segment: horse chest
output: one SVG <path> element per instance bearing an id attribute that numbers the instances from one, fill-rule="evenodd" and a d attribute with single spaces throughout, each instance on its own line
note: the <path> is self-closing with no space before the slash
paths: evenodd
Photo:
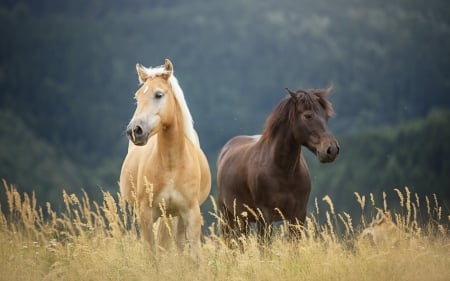
<path id="1" fill-rule="evenodd" d="M 282 186 L 275 186 L 267 187 L 265 184 L 258 189 L 258 193 L 256 195 L 256 201 L 263 202 L 268 205 L 274 207 L 279 207 L 291 205 L 295 202 L 302 199 L 305 195 L 310 194 L 300 186 L 296 185 Z"/>
<path id="2" fill-rule="evenodd" d="M 303 170 L 290 174 L 282 170 L 278 169 L 269 169 L 266 171 L 262 169 L 262 170 L 254 174 L 253 180 L 249 180 L 249 184 L 250 188 L 254 190 L 261 195 L 266 194 L 277 195 L 280 197 L 297 197 L 305 192 L 309 193 L 310 187 L 310 180 L 309 173 Z"/>
<path id="3" fill-rule="evenodd" d="M 196 199 L 193 192 L 198 176 L 198 170 L 194 161 L 194 157 L 186 151 L 179 155 L 178 161 L 170 161 L 166 158 L 161 160 L 161 154 L 153 153 L 156 148 L 156 145 L 151 152 L 150 150 L 147 155 L 142 155 L 142 160 L 138 177 L 141 179 L 146 177 L 148 182 L 153 184 L 154 195 L 153 202 L 154 208 L 159 209 L 159 205 L 163 205 L 167 213 L 176 215 L 190 205 L 190 200 Z"/>
<path id="4" fill-rule="evenodd" d="M 254 202 L 256 202 L 257 208 L 266 209 L 269 213 L 278 208 L 283 214 L 289 215 L 294 213 L 298 213 L 298 209 L 306 208 L 307 201 L 310 193 L 310 179 L 308 175 L 303 173 L 281 176 L 276 176 L 271 173 L 260 173 L 252 184 L 249 185 L 252 190 L 253 188 Z"/>
<path id="5" fill-rule="evenodd" d="M 155 199 L 156 206 L 163 206 L 166 212 L 176 216 L 180 207 L 184 205 L 185 199 L 183 195 L 180 191 L 174 179 L 168 179 L 164 184 L 160 186 L 160 190 Z"/>

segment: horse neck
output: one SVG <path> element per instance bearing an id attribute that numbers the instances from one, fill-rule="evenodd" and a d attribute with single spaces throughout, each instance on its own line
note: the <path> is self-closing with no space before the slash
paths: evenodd
<path id="1" fill-rule="evenodd" d="M 182 115 L 180 113 L 178 105 L 177 106 L 176 113 L 173 118 L 171 124 L 165 124 L 161 130 L 157 133 L 158 150 L 161 163 L 165 166 L 172 167 L 181 162 L 180 160 L 183 154 L 186 144 L 186 137 L 184 131 Z"/>
<path id="2" fill-rule="evenodd" d="M 270 138 L 261 138 L 264 144 L 263 145 L 269 150 L 269 154 L 273 162 L 278 167 L 287 171 L 292 171 L 299 163 L 301 152 L 301 144 L 296 141 L 293 136 L 291 131 L 287 128 L 283 129 L 285 130 L 281 130 L 276 134 Z"/>

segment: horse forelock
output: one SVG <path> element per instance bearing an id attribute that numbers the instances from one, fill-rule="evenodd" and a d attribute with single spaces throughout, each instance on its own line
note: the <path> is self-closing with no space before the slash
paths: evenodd
<path id="1" fill-rule="evenodd" d="M 193 119 L 189 109 L 186 102 L 183 91 L 179 84 L 178 79 L 171 72 L 166 70 L 163 65 L 158 67 L 150 68 L 144 67 L 145 74 L 149 76 L 147 77 L 153 78 L 158 76 L 171 74 L 168 80 L 173 92 L 174 96 L 180 107 L 181 112 L 183 121 L 183 127 L 186 137 L 194 144 L 198 143 L 195 131 L 193 125 Z M 144 82 L 139 78 L 141 84 Z"/>
<path id="2" fill-rule="evenodd" d="M 144 71 L 147 77 L 152 78 L 163 75 L 167 75 L 171 73 L 163 67 L 165 66 L 151 67 L 146 67 L 142 66 L 142 68 Z M 140 84 L 144 84 L 142 83 L 146 82 L 142 80 L 140 76 L 138 76 L 138 77 Z"/>
<path id="3" fill-rule="evenodd" d="M 334 115 L 334 111 L 331 102 L 327 99 L 331 91 L 331 87 L 326 89 L 317 89 L 301 90 L 297 91 L 299 102 L 304 106 L 304 110 L 312 110 L 316 111 L 320 108 L 324 110 L 329 118 Z"/>
<path id="4" fill-rule="evenodd" d="M 334 111 L 331 103 L 327 98 L 331 91 L 331 88 L 326 89 L 298 90 L 294 96 L 289 95 L 280 102 L 270 114 L 266 121 L 263 133 L 263 139 L 266 140 L 272 139 L 280 129 L 291 126 L 291 123 L 296 121 L 296 117 L 299 110 L 297 106 L 299 102 L 303 108 L 302 110 L 312 110 L 316 111 L 320 108 L 326 111 L 327 117 L 330 117 L 334 115 Z"/>

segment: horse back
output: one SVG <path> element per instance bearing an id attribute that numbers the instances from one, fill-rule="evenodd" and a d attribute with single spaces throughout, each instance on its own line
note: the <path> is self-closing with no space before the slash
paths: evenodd
<path id="1" fill-rule="evenodd" d="M 253 136 L 237 136 L 231 139 L 224 145 L 219 154 L 219 155 L 217 163 L 218 165 L 226 155 L 227 156 L 230 154 L 240 153 L 248 149 L 249 148 L 259 140 L 260 136 L 261 135 L 257 135 Z"/>

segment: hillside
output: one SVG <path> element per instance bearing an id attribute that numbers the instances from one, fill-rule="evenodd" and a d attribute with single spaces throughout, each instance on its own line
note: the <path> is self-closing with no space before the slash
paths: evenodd
<path id="1" fill-rule="evenodd" d="M 341 188 L 369 191 L 408 185 L 417 190 L 433 188 L 433 192 L 445 193 L 449 184 L 448 176 L 435 177 L 435 171 L 448 166 L 448 157 L 438 151 L 447 142 L 437 132 L 432 139 L 425 139 L 426 128 L 418 129 L 413 141 L 403 139 L 396 132 L 411 121 L 423 119 L 436 109 L 448 109 L 450 105 L 450 4 L 443 0 L 426 3 L 414 0 L 391 1 L 341 0 L 331 2 L 302 0 L 260 1 L 255 0 L 209 1 L 106 1 L 44 1 L 19 0 L 0 3 L 0 111 L 5 117 L 0 119 L 0 176 L 17 185 L 22 191 L 39 190 L 41 201 L 57 201 L 62 188 L 77 190 L 85 189 L 91 194 L 100 194 L 100 190 L 117 191 L 117 179 L 127 143 L 123 131 L 134 110 L 133 95 L 137 87 L 135 64 L 160 65 L 167 56 L 173 61 L 176 74 L 184 90 L 202 143 L 212 167 L 221 146 L 233 135 L 259 133 L 270 111 L 285 94 L 284 88 L 316 88 L 333 84 L 335 93 L 332 98 L 337 116 L 330 121 L 331 130 L 342 140 L 343 154 L 335 164 L 319 168 L 312 167 L 317 186 L 326 186 L 328 193 L 338 193 Z M 443 164 L 433 165 L 428 161 L 403 160 L 412 155 L 421 155 L 423 149 L 433 150 L 432 159 Z M 332 170 L 319 177 L 319 171 Z M 376 136 L 393 135 L 380 140 Z M 390 157 L 398 151 L 399 157 Z"/>
<path id="2" fill-rule="evenodd" d="M 357 203 L 347 196 L 355 192 L 380 194 L 384 191 L 391 190 L 388 194 L 388 200 L 393 207 L 398 198 L 392 188 L 402 189 L 406 186 L 414 192 L 422 196 L 426 194 L 435 194 L 444 201 L 443 206 L 446 210 L 450 210 L 450 164 L 448 160 L 450 156 L 450 142 L 444 141 L 450 138 L 450 111 L 434 111 L 423 120 L 412 121 L 401 126 L 393 127 L 385 127 L 380 129 L 367 131 L 354 135 L 348 135 L 340 137 L 341 153 L 335 163 L 326 165 L 321 164 L 309 153 L 310 170 L 313 175 L 313 186 L 312 197 L 322 198 L 327 194 L 332 194 L 336 205 L 340 209 L 348 209 L 357 210 Z M 377 201 L 383 200 L 380 196 Z"/>

